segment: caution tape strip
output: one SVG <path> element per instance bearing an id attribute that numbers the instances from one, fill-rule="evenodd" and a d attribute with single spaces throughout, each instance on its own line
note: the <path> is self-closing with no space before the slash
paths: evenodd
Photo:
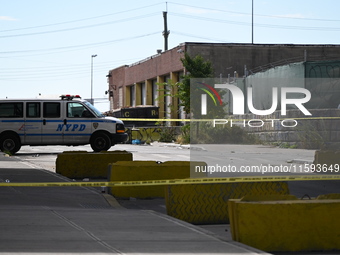
<path id="1" fill-rule="evenodd" d="M 267 182 L 290 181 L 309 181 L 332 180 L 340 180 L 340 175 L 301 175 L 297 176 L 274 176 L 258 177 L 254 176 L 242 177 L 231 177 L 209 178 L 180 179 L 164 180 L 155 180 L 133 181 L 105 182 L 47 182 L 25 183 L 4 182 L 0 183 L 0 187 L 67 187 L 75 186 L 88 187 L 109 187 L 144 186 L 174 185 L 187 184 L 202 184 L 225 183 L 231 183 L 254 182 Z"/>

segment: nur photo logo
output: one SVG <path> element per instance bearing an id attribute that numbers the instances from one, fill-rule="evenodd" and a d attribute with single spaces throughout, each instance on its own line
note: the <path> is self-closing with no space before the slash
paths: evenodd
<path id="1" fill-rule="evenodd" d="M 232 115 L 246 115 L 245 106 L 247 106 L 249 112 L 255 115 L 264 116 L 272 114 L 277 111 L 279 105 L 280 115 L 285 116 L 287 115 L 287 106 L 290 105 L 290 108 L 297 108 L 302 112 L 304 116 L 311 116 L 312 114 L 308 111 L 304 105 L 306 103 L 311 99 L 311 94 L 309 90 L 301 87 L 272 87 L 271 102 L 271 107 L 268 109 L 257 109 L 254 107 L 253 90 L 252 86 L 245 89 L 246 93 L 246 97 L 241 89 L 235 85 L 226 83 L 224 84 L 215 84 L 212 86 L 202 82 L 197 82 L 205 87 L 199 89 L 206 93 L 201 94 L 201 115 L 207 115 L 208 110 L 207 95 L 209 95 L 217 107 L 217 100 L 220 106 L 223 106 L 222 98 L 216 89 L 220 89 L 228 91 L 232 98 Z M 258 119 L 244 120 L 240 121 L 243 122 L 243 126 L 256 127 L 262 127 L 265 122 L 270 122 L 273 127 L 278 120 L 283 127 L 293 127 L 297 126 L 297 121 L 293 119 L 266 119 L 264 120 Z M 213 118 L 213 128 L 217 125 L 230 123 L 231 127 L 233 124 L 233 119 L 219 119 Z M 291 98 L 291 94 L 295 96 L 295 98 Z"/>
<path id="2" fill-rule="evenodd" d="M 202 115 L 206 115 L 207 113 L 207 96 L 208 94 L 213 101 L 215 106 L 217 106 L 217 102 L 218 100 L 219 105 L 223 107 L 223 103 L 221 97 L 217 91 L 213 87 L 208 84 L 201 82 L 197 82 L 197 83 L 202 85 L 206 87 L 200 87 L 199 89 L 205 92 L 207 94 L 202 94 L 201 97 L 201 105 L 202 105 L 201 109 L 201 113 Z M 217 99 L 217 101 L 215 100 Z M 215 98 L 216 96 L 216 99 Z"/>

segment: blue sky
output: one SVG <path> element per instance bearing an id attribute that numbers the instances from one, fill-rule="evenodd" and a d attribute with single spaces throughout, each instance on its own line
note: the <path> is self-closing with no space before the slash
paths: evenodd
<path id="1" fill-rule="evenodd" d="M 93 98 L 106 98 L 107 83 L 106 76 L 109 70 L 123 65 L 133 63 L 155 54 L 158 49 L 164 49 L 163 33 L 163 11 L 168 11 L 169 49 L 186 42 L 251 43 L 252 0 L 213 0 L 207 1 L 199 0 L 169 1 L 149 0 L 145 1 L 129 0 L 122 1 L 112 0 L 64 0 L 54 1 L 32 0 L 0 0 L 0 74 L 1 98 L 34 98 L 40 95 L 80 94 L 84 98 L 90 98 L 91 88 L 91 55 L 98 54 L 93 60 Z M 338 14 L 340 2 L 333 0 L 314 1 L 290 0 L 254 0 L 254 43 L 285 44 L 339 44 L 340 18 Z M 94 104 L 101 110 L 108 110 L 108 104 L 99 100 Z"/>

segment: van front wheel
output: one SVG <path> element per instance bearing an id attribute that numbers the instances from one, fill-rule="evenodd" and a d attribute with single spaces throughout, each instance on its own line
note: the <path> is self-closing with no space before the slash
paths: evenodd
<path id="1" fill-rule="evenodd" d="M 20 150 L 21 146 L 20 140 L 16 135 L 12 134 L 7 134 L 9 135 L 4 135 L 0 137 L 0 150 L 5 153 L 14 154 L 18 151 Z"/>
<path id="2" fill-rule="evenodd" d="M 94 152 L 106 151 L 110 149 L 111 145 L 111 141 L 109 137 L 109 136 L 104 133 L 98 133 L 93 135 L 90 141 L 91 148 L 92 148 Z"/>

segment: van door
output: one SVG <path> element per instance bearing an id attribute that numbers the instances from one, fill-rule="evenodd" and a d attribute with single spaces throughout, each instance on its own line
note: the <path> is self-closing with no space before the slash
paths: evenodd
<path id="1" fill-rule="evenodd" d="M 89 143 L 90 137 L 92 133 L 92 119 L 94 116 L 83 104 L 79 102 L 70 101 L 66 103 L 66 110 L 67 110 L 66 114 L 64 134 L 64 143 L 72 145 L 73 144 L 85 144 Z"/>
<path id="2" fill-rule="evenodd" d="M 29 144 L 41 144 L 42 140 L 42 129 L 41 108 L 41 103 L 39 102 L 26 102 L 26 113 L 25 122 L 21 129 L 23 129 L 25 134 L 24 139 L 24 143 Z"/>
<path id="3" fill-rule="evenodd" d="M 47 144 L 54 145 L 63 144 L 64 121 L 63 120 L 61 116 L 61 103 L 52 101 L 50 102 L 43 102 L 43 107 L 42 130 L 42 142 L 43 144 Z"/>

